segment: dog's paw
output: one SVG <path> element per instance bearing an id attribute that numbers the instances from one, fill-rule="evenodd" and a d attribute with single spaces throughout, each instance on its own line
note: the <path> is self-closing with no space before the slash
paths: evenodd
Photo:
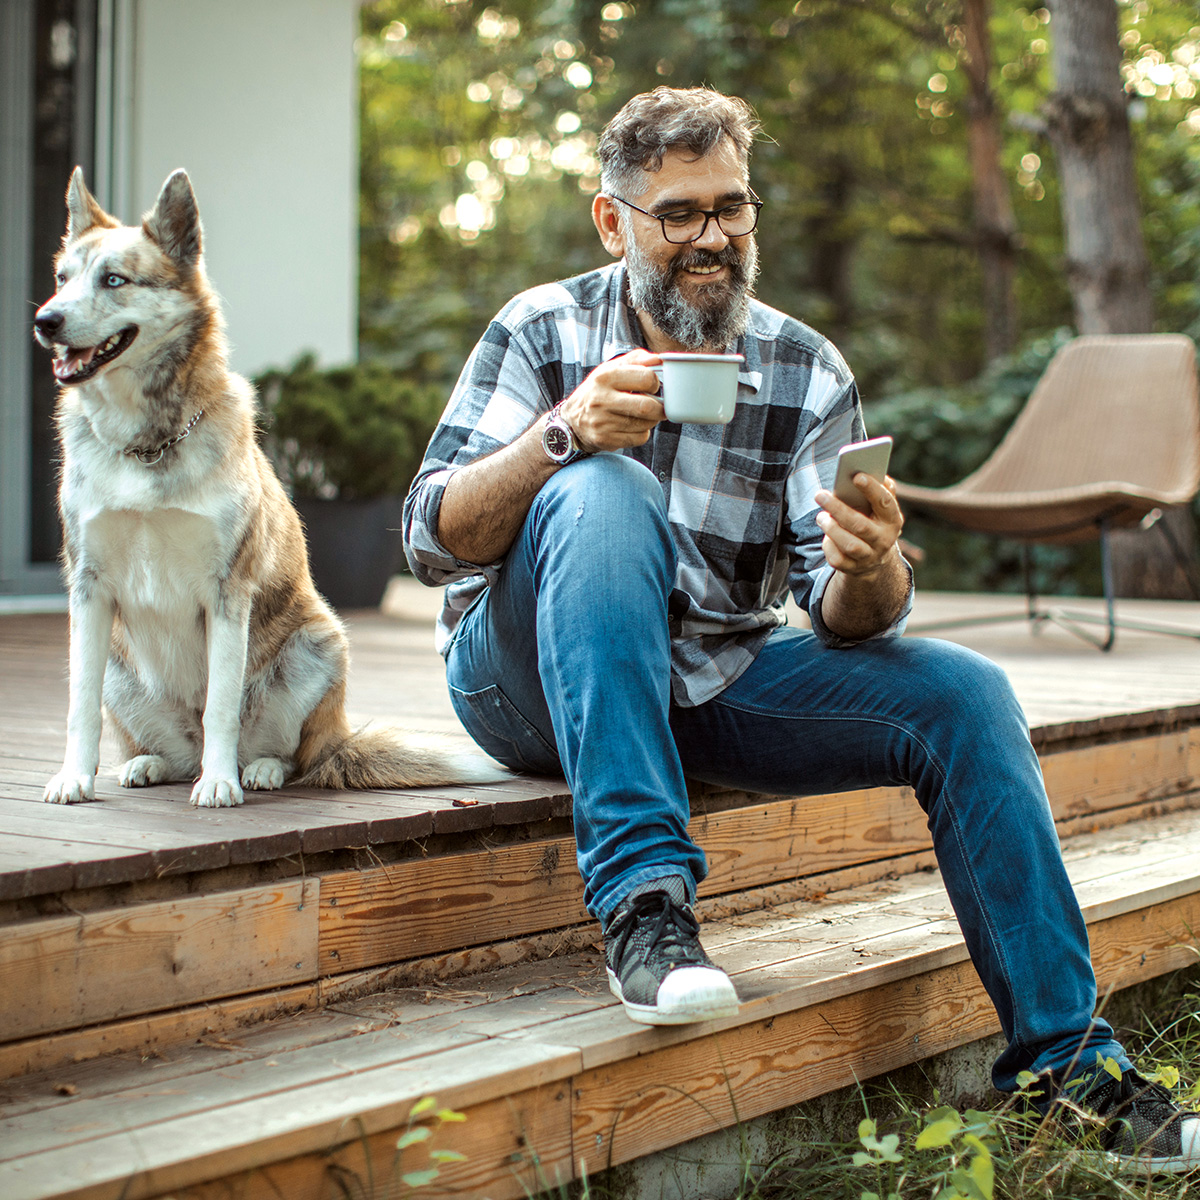
<path id="1" fill-rule="evenodd" d="M 262 757 L 248 764 L 242 771 L 241 781 L 244 788 L 255 790 L 272 790 L 282 787 L 287 773 L 287 768 L 284 762 L 275 757 Z"/>
<path id="2" fill-rule="evenodd" d="M 151 786 L 167 781 L 169 776 L 169 769 L 166 760 L 156 755 L 139 755 L 129 760 L 120 767 L 118 777 L 120 785 L 127 788 Z"/>
<path id="3" fill-rule="evenodd" d="M 70 804 L 94 800 L 95 775 L 77 774 L 63 771 L 53 777 L 44 790 L 43 799 L 47 803 Z"/>
<path id="4" fill-rule="evenodd" d="M 215 776 L 202 775 L 193 788 L 190 799 L 191 805 L 199 807 L 231 807 L 241 805 L 244 799 L 242 790 L 236 780 Z"/>

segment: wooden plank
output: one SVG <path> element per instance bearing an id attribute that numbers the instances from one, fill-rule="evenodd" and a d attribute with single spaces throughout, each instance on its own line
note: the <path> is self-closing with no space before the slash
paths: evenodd
<path id="1" fill-rule="evenodd" d="M 0 839 L 0 900 L 20 899 L 35 895 L 69 890 L 73 885 L 74 873 L 70 858 L 77 848 L 74 843 L 62 843 L 40 839 L 35 842 L 4 839 Z"/>
<path id="2" fill-rule="evenodd" d="M 405 861 L 360 871 L 335 872 L 322 876 L 319 931 L 320 974 L 329 975 L 400 959 L 415 958 L 441 950 L 481 944 L 530 930 L 572 924 L 588 918 L 582 904 L 582 888 L 574 863 L 573 839 L 561 838 L 494 848 L 490 851 Z"/>
<path id="3" fill-rule="evenodd" d="M 564 1087 L 554 1083 L 469 1107 L 467 1122 L 442 1124 L 429 1142 L 408 1151 L 397 1163 L 396 1142 L 404 1124 L 370 1134 L 356 1134 L 356 1122 L 347 1121 L 347 1131 L 319 1150 L 250 1166 L 208 1182 L 169 1186 L 171 1200 L 298 1200 L 327 1200 L 338 1193 L 335 1177 L 367 1188 L 362 1194 L 377 1197 L 408 1194 L 408 1189 L 396 1190 L 398 1173 L 425 1168 L 429 1149 L 461 1153 L 465 1161 L 444 1165 L 436 1182 L 412 1193 L 431 1200 L 480 1196 L 493 1200 L 520 1200 L 571 1180 L 571 1133 L 570 1096 Z M 163 1191 L 144 1191 L 139 1176 L 132 1176 L 127 1186 L 83 1186 L 53 1193 L 60 1200 L 128 1200 L 163 1195 Z M 47 1195 L 37 1190 L 6 1192 L 6 1200 L 22 1200 Z M 156 1171 L 152 1179 L 177 1178 L 184 1171 Z M 0 1163 L 0 1181 L 4 1180 L 5 1168 Z M 27 1182 L 14 1173 L 17 1184 Z"/>
<path id="4" fill-rule="evenodd" d="M 642 1053 L 586 1072 L 572 1082 L 576 1097 L 575 1153 L 591 1173 L 835 1089 L 997 1032 L 999 1025 L 985 992 L 970 964 L 948 966 L 805 1008 L 656 1050 L 647 1044 Z M 1200 918 L 1200 897 L 1194 894 L 1184 902 L 1126 915 L 1101 923 L 1092 936 L 1104 948 L 1096 967 L 1101 985 L 1127 986 L 1195 961 L 1186 934 Z M 1147 924 L 1167 931 L 1148 948 L 1142 938 Z"/>
<path id="5" fill-rule="evenodd" d="M 571 837 L 493 847 L 490 851 L 399 862 L 382 867 L 331 873 L 322 876 L 320 951 L 321 974 L 334 974 L 587 921 Z M 873 789 L 838 796 L 783 800 L 696 817 L 691 829 L 710 857 L 710 873 L 699 890 L 705 896 L 752 887 L 874 857 L 895 857 L 929 845 L 920 808 L 897 789 Z"/>
<path id="6" fill-rule="evenodd" d="M 547 980 L 542 969 L 528 964 L 493 973 L 482 987 L 394 992 L 298 1014 L 254 1028 L 237 1029 L 228 1037 L 200 1037 L 192 1045 L 177 1044 L 163 1053 L 65 1065 L 53 1078 L 79 1089 L 68 1096 L 48 1092 L 45 1078 L 6 1082 L 0 1146 L 19 1147 L 24 1152 L 101 1132 L 119 1108 L 121 1126 L 126 1129 L 203 1109 L 218 1087 L 223 1101 L 277 1092 L 282 1079 L 306 1084 L 496 1036 L 562 1015 L 585 1011 L 612 1000 L 593 963 L 577 959 L 568 965 L 566 978 Z"/>
<path id="7" fill-rule="evenodd" d="M 717 962 L 731 971 L 744 1003 L 738 1017 L 709 1024 L 711 1029 L 728 1028 L 751 1018 L 772 1018 L 797 1009 L 826 1003 L 914 973 L 967 962 L 966 949 L 939 881 L 909 877 L 887 885 L 863 886 L 838 895 L 836 902 L 796 904 L 706 932 L 704 941 Z M 1191 813 L 1176 836 L 1137 843 L 1132 837 L 1124 847 L 1112 832 L 1089 839 L 1094 853 L 1069 864 L 1090 928 L 1105 930 L 1109 921 L 1122 931 L 1118 949 L 1097 960 L 1100 975 L 1123 987 L 1186 964 L 1195 953 L 1187 948 L 1194 909 L 1200 916 L 1200 876 L 1195 865 L 1200 820 Z M 569 1017 L 523 1036 L 547 1036 L 559 1044 L 579 1045 L 588 1069 L 647 1051 L 646 1029 L 622 1020 L 616 1009 Z M 653 1030 L 654 1044 L 688 1039 L 696 1033 L 686 1028 Z M 1141 945 L 1143 906 L 1160 925 L 1158 936 Z M 1115 873 L 1104 868 L 1112 853 L 1120 853 L 1126 869 Z"/>
<path id="8" fill-rule="evenodd" d="M 272 886 L 62 917 L 38 919 L 7 928 L 0 943 L 0 978 L 20 982 L 21 1002 L 0 1009 L 0 1040 L 11 1040 L 196 1002 L 213 997 L 233 995 L 314 979 L 316 970 L 318 881 L 309 879 L 281 882 Z"/>
<path id="9" fill-rule="evenodd" d="M 154 872 L 154 852 L 134 846 L 102 845 L 66 838 L 53 839 L 43 835 L 32 837 L 12 833 L 0 836 L 0 849 L 28 863 L 30 870 L 17 865 L 15 878 L 0 877 L 0 896 L 6 899 L 27 897 L 54 891 L 123 883 L 147 878 Z M 65 888 L 59 889 L 60 874 L 53 869 L 56 861 L 70 870 L 70 881 Z M 41 871 L 33 872 L 33 866 L 41 866 Z"/>
<path id="10" fill-rule="evenodd" d="M 960 934 L 936 945 L 937 890 L 925 879 L 909 878 L 884 888 L 861 888 L 837 904 L 800 906 L 815 925 L 821 912 L 837 912 L 856 934 L 852 942 L 833 934 L 822 951 L 802 953 L 824 961 L 807 981 L 778 971 L 787 961 L 780 948 L 806 941 L 804 922 L 793 922 L 788 940 L 784 914 L 760 914 L 750 930 L 729 930 L 759 957 L 738 978 L 766 984 L 735 1019 L 702 1027 L 659 1029 L 635 1026 L 613 1005 L 566 1018 L 494 1028 L 491 1043 L 427 1055 L 421 1062 L 442 1101 L 464 1109 L 480 1134 L 469 1178 L 455 1181 L 468 1194 L 523 1194 L 492 1191 L 493 1181 L 511 1180 L 510 1166 L 493 1147 L 511 1148 L 510 1134 L 492 1136 L 504 1087 L 518 1093 L 548 1082 L 575 1098 L 574 1156 L 553 1160 L 562 1165 L 584 1156 L 590 1170 L 684 1140 L 733 1121 L 734 1104 L 743 1119 L 895 1067 L 995 1031 L 995 1017 L 969 964 L 944 960 L 963 953 Z M 191 1089 L 208 1111 L 196 1111 L 186 1089 L 162 1105 L 186 1108 L 183 1118 L 153 1122 L 154 1104 L 142 1104 L 143 1125 L 117 1134 L 104 1129 L 76 1130 L 68 1147 L 27 1157 L 57 1189 L 25 1195 L 114 1196 L 116 1163 L 149 1162 L 149 1176 L 122 1182 L 131 1198 L 196 1187 L 191 1200 L 217 1200 L 223 1186 L 248 1197 L 315 1195 L 333 1138 L 314 1147 L 312 1131 L 346 1100 L 346 1088 L 327 1081 L 294 1094 L 259 1095 L 223 1108 L 221 1122 L 210 1119 L 220 1094 Z M 1087 839 L 1071 870 L 1085 898 L 1100 984 L 1124 986 L 1193 962 L 1190 932 L 1200 920 L 1194 850 L 1200 817 L 1188 813 L 1165 831 L 1154 825 L 1127 834 L 1121 871 L 1104 873 L 1105 858 L 1121 845 L 1115 833 Z M 356 1094 L 375 1099 L 358 1110 L 367 1150 L 349 1149 L 386 1168 L 387 1108 L 396 1116 L 397 1088 L 371 1065 L 371 1053 L 320 1048 L 313 1056 L 353 1072 Z M 858 946 L 868 948 L 853 987 L 843 991 L 820 976 L 822 966 L 836 974 Z M 57 1188 L 60 1177 L 70 1184 L 79 1163 L 100 1165 L 85 1189 Z M 533 1060 L 552 1072 L 535 1082 L 520 1074 Z M 184 1147 L 185 1163 L 176 1164 L 159 1157 L 168 1145 Z M 249 1143 L 264 1132 L 273 1145 L 232 1144 L 231 1126 Z M 274 1123 L 284 1110 L 296 1124 L 289 1131 Z M 449 1011 L 444 1029 L 469 1030 Z M 517 1052 L 497 1058 L 496 1042 L 508 1042 Z M 423 1033 L 401 1018 L 401 1028 L 419 1042 Z M 243 1074 L 253 1090 L 263 1084 L 248 1067 Z M 62 1105 L 64 1121 L 85 1110 Z M 462 1088 L 452 1101 L 444 1094 L 445 1086 Z M 472 1074 L 461 1055 L 472 1055 Z M 13 1179 L 35 1177 L 23 1169 Z"/>
<path id="11" fill-rule="evenodd" d="M 599 927 L 591 922 L 570 929 L 495 942 L 480 947 L 459 949 L 415 960 L 324 977 L 320 987 L 289 988 L 242 998 L 214 1001 L 199 1008 L 162 1013 L 0 1046 L 0 1079 L 108 1054 L 157 1046 L 209 1032 L 220 1033 L 284 1013 L 396 987 L 443 988 L 449 980 L 549 958 L 557 960 L 600 941 Z M 777 906 L 870 882 L 893 868 L 886 864 L 821 874 L 788 886 L 778 886 L 702 901 L 697 909 L 705 921 L 738 915 L 740 924 L 764 905 Z M 932 855 L 923 855 L 899 867 L 901 873 L 933 868 Z M 706 944 L 719 945 L 720 925 L 706 932 Z"/>
<path id="12" fill-rule="evenodd" d="M 646 1043 L 642 1054 L 586 1071 L 572 1081 L 575 1097 L 574 1143 L 576 1159 L 590 1173 L 825 1093 L 994 1033 L 999 1026 L 981 984 L 970 965 L 957 965 L 849 995 L 830 1002 L 658 1048 Z"/>
<path id="13" fill-rule="evenodd" d="M 478 851 L 469 865 L 460 854 L 325 875 L 322 896 L 321 973 L 332 974 L 559 927 L 585 920 L 571 838 L 554 838 Z M 792 798 L 696 815 L 688 828 L 709 858 L 709 874 L 698 890 L 702 897 L 758 887 L 865 862 L 897 858 L 931 849 L 925 816 L 908 788 L 874 788 L 828 796 Z M 1075 820 L 1136 803 L 1192 793 L 1196 782 L 1189 768 L 1200 761 L 1200 733 L 1182 731 L 1120 744 L 1051 755 L 1047 768 L 1054 812 Z"/>
<path id="14" fill-rule="evenodd" d="M 483 1042 L 485 1033 L 472 1034 L 451 1028 L 433 1029 L 390 1028 L 276 1053 L 227 1053 L 225 1062 L 216 1067 L 145 1072 L 137 1083 L 119 1089 L 27 1109 L 0 1119 L 0 1145 L 5 1159 L 20 1159 L 73 1143 L 83 1145 L 111 1126 L 113 1108 L 120 1106 L 120 1127 L 126 1131 L 151 1131 L 165 1123 L 198 1116 L 212 1116 L 230 1107 L 325 1083 L 353 1089 L 356 1075 Z"/>
<path id="15" fill-rule="evenodd" d="M 546 1162 L 570 1162 L 569 1094 L 561 1084 L 579 1068 L 578 1051 L 557 1047 L 527 1046 L 497 1039 L 356 1073 L 351 1088 L 343 1077 L 222 1107 L 218 1120 L 208 1111 L 157 1124 L 91 1138 L 64 1154 L 56 1149 L 0 1162 L 0 1193 L 8 1200 L 29 1200 L 50 1195 L 66 1200 L 139 1200 L 232 1176 L 247 1185 L 267 1165 L 310 1155 L 316 1162 L 333 1150 L 376 1135 L 391 1135 L 403 1128 L 413 1103 L 434 1094 L 440 1103 L 462 1110 L 489 1104 L 494 1119 L 509 1110 L 509 1098 L 542 1090 L 554 1102 L 547 1111 L 537 1098 L 538 1126 L 553 1134 L 546 1147 Z M 478 1156 L 460 1167 L 467 1177 L 510 1175 L 508 1162 L 497 1173 L 494 1160 L 483 1163 Z M 486 1120 L 461 1127 L 471 1142 L 489 1137 Z M 499 1137 L 511 1144 L 511 1128 Z"/>
<path id="16" fill-rule="evenodd" d="M 222 1035 L 240 1027 L 319 1008 L 329 997 L 318 984 L 312 983 L 171 1010 L 0 1044 L 0 1080 L 11 1080 L 21 1076 L 120 1053 L 156 1053 L 159 1048 L 190 1041 L 205 1035 Z"/>
<path id="17" fill-rule="evenodd" d="M 205 1004 L 0 1044 L 0 1080 L 129 1051 L 144 1053 L 204 1035 L 240 1035 L 240 1029 L 291 1014 L 355 1001 L 361 997 L 402 988 L 419 988 L 420 1004 L 406 1007 L 402 1019 L 407 1022 L 427 1019 L 447 994 L 453 995 L 454 980 L 487 972 L 489 988 L 505 969 L 519 966 L 529 969 L 551 957 L 562 965 L 566 956 L 599 939 L 599 926 L 591 925 L 574 930 L 571 937 L 556 935 L 489 946 L 475 951 L 459 951 L 399 968 L 377 968 L 324 978 L 320 983 L 210 1001 Z M 610 1002 L 606 986 L 590 961 L 581 975 L 541 1013 L 560 1011 L 563 1007 L 589 1003 L 586 998 L 594 990 L 604 1004 Z M 493 1005 L 486 1017 L 462 1016 L 465 1024 L 485 1019 L 489 1036 L 503 1030 Z"/>
<path id="18" fill-rule="evenodd" d="M 424 1200 L 456 1200 L 477 1196 L 495 1200 L 521 1200 L 567 1184 L 572 1178 L 572 1139 L 569 1089 L 559 1083 L 471 1106 L 464 1123 L 442 1125 L 427 1145 L 428 1149 L 455 1151 L 464 1155 L 464 1162 L 445 1165 L 435 1182 L 416 1191 Z M 174 1200 L 229 1200 L 232 1187 L 239 1200 L 329 1200 L 331 1176 L 361 1183 L 376 1180 L 375 1196 L 393 1195 L 385 1190 L 403 1172 L 422 1169 L 428 1161 L 417 1147 L 396 1162 L 398 1127 L 344 1144 L 329 1154 L 310 1154 L 258 1167 L 234 1178 L 173 1190 Z"/>
<path id="19" fill-rule="evenodd" d="M 43 838 L 79 843 L 87 849 L 76 861 L 97 861 L 107 846 L 118 852 L 131 849 L 153 854 L 152 869 L 155 875 L 224 868 L 230 861 L 228 833 L 231 821 L 192 810 L 163 812 L 162 808 L 123 810 L 111 804 L 51 805 L 0 798 L 0 848 L 12 834 L 30 839 Z"/>
<path id="20" fill-rule="evenodd" d="M 1113 743 L 1043 755 L 1040 762 L 1056 819 L 1074 817 L 1139 802 L 1160 800 L 1200 789 L 1200 729 L 1193 727 Z"/>
<path id="21" fill-rule="evenodd" d="M 909 788 L 873 788 L 825 796 L 788 798 L 693 818 L 688 829 L 708 855 L 709 875 L 700 887 L 701 894 L 710 895 L 752 887 L 880 857 L 890 857 L 928 849 L 930 842 L 925 817 Z"/>

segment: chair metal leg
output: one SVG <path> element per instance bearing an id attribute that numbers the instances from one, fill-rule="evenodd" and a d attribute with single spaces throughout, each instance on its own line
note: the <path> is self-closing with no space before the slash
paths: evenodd
<path id="1" fill-rule="evenodd" d="M 1026 601 L 1027 617 L 1031 624 L 1031 630 L 1034 634 L 1040 631 L 1041 624 L 1046 618 L 1046 614 L 1038 609 L 1033 558 L 1033 548 L 1031 544 L 1022 542 L 1021 547 L 1022 570 Z"/>
<path id="2" fill-rule="evenodd" d="M 1159 529 L 1171 550 L 1178 566 L 1185 577 L 1194 599 L 1200 600 L 1200 585 L 1197 581 L 1195 564 L 1191 561 L 1176 537 L 1168 522 L 1162 519 L 1164 514 L 1156 508 L 1151 515 L 1153 525 Z M 1145 528 L 1150 518 L 1142 522 Z"/>
<path id="3" fill-rule="evenodd" d="M 1109 524 L 1107 520 L 1102 520 L 1100 527 L 1100 534 L 1102 573 L 1102 581 L 1108 626 L 1108 636 L 1101 649 L 1105 651 L 1110 650 L 1115 640 L 1116 632 L 1114 592 Z"/>
<path id="4" fill-rule="evenodd" d="M 1103 620 L 1107 625 L 1107 635 L 1103 640 L 1078 627 L 1077 622 L 1082 621 L 1099 622 L 1100 618 L 1061 609 L 1047 613 L 1047 618 L 1071 633 L 1095 646 L 1103 652 L 1110 651 L 1115 641 L 1117 621 L 1115 615 L 1111 553 L 1108 520 L 1102 519 L 1099 525 L 1100 536 L 1102 583 L 1106 614 Z"/>
<path id="5" fill-rule="evenodd" d="M 1009 622 L 1016 620 L 1029 621 L 1035 633 L 1048 621 L 1104 652 L 1109 651 L 1114 646 L 1117 628 L 1200 640 L 1200 631 L 1154 622 L 1120 618 L 1116 615 L 1111 551 L 1108 520 L 1102 520 L 1099 525 L 1102 579 L 1105 608 L 1103 616 L 1062 608 L 1043 608 L 1039 606 L 1034 581 L 1032 547 L 1027 543 L 1022 544 L 1023 567 L 1026 597 L 1026 611 L 970 617 L 923 623 L 909 628 L 912 633 L 922 633 Z M 1100 638 L 1080 625 L 1099 624 L 1106 627 L 1105 636 Z"/>
<path id="6" fill-rule="evenodd" d="M 1102 650 L 1109 650 L 1115 640 L 1117 628 L 1200 640 L 1200 631 L 1170 626 L 1158 622 L 1142 621 L 1116 617 L 1113 589 L 1111 554 L 1107 521 L 1101 523 L 1102 572 L 1106 605 L 1106 618 L 1101 618 L 1082 613 L 1062 611 L 1055 615 L 1062 624 L 1062 619 L 1095 623 L 1107 623 L 1108 635 L 1105 641 L 1090 637 L 1082 630 L 1072 630 L 1079 636 L 1091 641 Z"/>

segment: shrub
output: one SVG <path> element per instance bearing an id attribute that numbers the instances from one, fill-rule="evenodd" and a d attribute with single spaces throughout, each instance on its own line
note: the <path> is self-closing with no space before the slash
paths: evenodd
<path id="1" fill-rule="evenodd" d="M 264 417 L 263 444 L 282 480 L 294 496 L 359 500 L 406 493 L 419 465 L 445 399 L 438 387 L 416 384 L 380 364 L 369 363 L 319 369 L 312 354 L 303 355 L 287 370 L 270 370 L 256 378 Z"/>

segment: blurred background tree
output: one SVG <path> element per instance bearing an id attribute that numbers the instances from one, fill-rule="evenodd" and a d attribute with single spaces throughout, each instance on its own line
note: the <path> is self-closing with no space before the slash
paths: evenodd
<path id="1" fill-rule="evenodd" d="M 988 453 L 1023 398 L 1020 384 L 1075 318 L 1065 259 L 1059 166 L 1045 121 L 1055 24 L 1049 8 L 994 0 L 495 0 L 378 0 L 363 7 L 361 35 L 361 355 L 447 391 L 493 312 L 522 288 L 592 268 L 607 260 L 591 226 L 587 205 L 597 185 L 596 138 L 605 121 L 632 95 L 660 84 L 708 85 L 746 97 L 763 119 L 765 136 L 752 161 L 753 186 L 766 201 L 759 236 L 764 265 L 758 295 L 835 339 L 860 380 L 872 430 L 897 433 L 902 477 L 929 484 L 952 483 Z M 1132 138 L 1156 329 L 1200 333 L 1200 15 L 1193 0 L 1120 0 L 1115 48 Z M 933 553 L 921 576 L 925 586 L 1017 586 L 995 551 L 976 539 L 974 548 Z M 1064 562 L 1046 590 L 1093 590 L 1094 571 Z M 913 523 L 913 537 L 939 539 Z"/>

